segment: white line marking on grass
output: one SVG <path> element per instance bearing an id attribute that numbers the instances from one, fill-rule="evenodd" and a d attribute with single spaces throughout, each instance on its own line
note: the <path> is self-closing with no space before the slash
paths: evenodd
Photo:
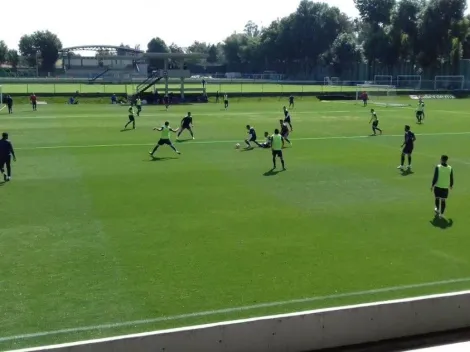
<path id="1" fill-rule="evenodd" d="M 377 289 L 344 293 L 282 301 L 277 301 L 237 307 L 184 314 L 125 322 L 111 323 L 99 325 L 89 326 L 48 331 L 10 336 L 0 337 L 0 343 L 17 340 L 22 340 L 47 336 L 68 334 L 98 330 L 104 330 L 142 325 L 201 317 L 204 317 L 256 310 L 266 308 L 280 307 L 298 304 L 307 303 L 318 302 L 343 298 L 349 298 L 359 296 L 365 296 L 383 293 L 397 292 L 423 288 L 470 282 L 470 277 L 465 278 L 453 279 L 418 284 L 395 286 Z"/>
<path id="2" fill-rule="evenodd" d="M 6 105 L 4 105 L 0 107 L 0 112 L 6 108 Z"/>
<path id="3" fill-rule="evenodd" d="M 53 149 L 66 149 L 89 148 L 104 148 L 121 147 L 144 146 L 148 146 L 155 145 L 156 142 L 152 143 L 146 143 L 124 144 L 107 144 L 83 145 L 41 146 L 35 147 L 15 148 L 18 150 L 30 150 Z M 368 135 L 354 136 L 336 136 L 314 137 L 309 137 L 293 139 L 291 140 L 296 141 L 335 140 L 360 139 L 369 138 L 404 137 L 403 133 L 398 135 L 383 135 L 376 137 L 372 137 Z M 418 136 L 447 136 L 470 135 L 470 132 L 449 132 L 447 133 L 429 133 L 415 134 Z M 234 143 L 240 142 L 240 140 L 216 140 L 212 141 L 192 141 L 187 144 L 211 144 Z"/>

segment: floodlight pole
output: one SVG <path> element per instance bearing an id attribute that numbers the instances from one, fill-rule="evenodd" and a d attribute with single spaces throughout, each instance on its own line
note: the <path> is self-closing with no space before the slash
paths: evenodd
<path id="1" fill-rule="evenodd" d="M 39 51 L 36 51 L 35 57 L 36 61 L 36 77 L 39 77 Z"/>

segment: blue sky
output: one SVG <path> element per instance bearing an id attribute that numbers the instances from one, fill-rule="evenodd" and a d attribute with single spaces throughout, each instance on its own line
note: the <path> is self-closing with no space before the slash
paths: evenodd
<path id="1" fill-rule="evenodd" d="M 29 10 L 21 11 L 21 16 L 3 16 L 0 22 L 0 40 L 4 40 L 10 48 L 17 48 L 20 36 L 39 30 L 49 30 L 57 34 L 65 47 L 88 44 L 101 44 L 118 45 L 122 43 L 133 46 L 139 43 L 144 50 L 151 37 L 159 36 L 169 44 L 174 42 L 183 47 L 188 46 L 195 40 L 213 43 L 221 41 L 235 31 L 242 31 L 246 22 L 251 20 L 260 25 L 266 25 L 277 18 L 282 17 L 294 11 L 300 0 L 241 0 L 225 2 L 218 0 L 180 0 L 169 2 L 165 1 L 145 0 L 138 1 L 133 9 L 128 7 L 130 3 L 123 3 L 123 7 L 116 6 L 119 2 L 84 0 L 77 2 L 62 2 L 54 0 L 21 0 L 21 7 Z M 324 0 L 322 1 L 338 7 L 352 17 L 358 15 L 352 0 Z M 171 6 L 161 6 L 162 2 Z"/>

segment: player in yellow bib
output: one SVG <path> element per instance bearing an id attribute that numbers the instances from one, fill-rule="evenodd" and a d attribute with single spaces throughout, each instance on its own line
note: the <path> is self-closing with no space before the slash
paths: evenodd
<path id="1" fill-rule="evenodd" d="M 136 101 L 135 105 L 136 103 L 137 111 L 137 116 L 140 116 L 140 114 L 142 110 L 142 101 L 140 97 L 137 97 Z"/>
<path id="2" fill-rule="evenodd" d="M 283 171 L 284 170 L 286 170 L 283 155 L 282 149 L 284 141 L 282 135 L 281 137 L 279 129 L 275 129 L 274 133 L 271 137 L 272 160 L 273 162 L 273 170 L 276 169 L 276 157 L 279 157 L 281 161 Z"/>
<path id="3" fill-rule="evenodd" d="M 160 139 L 157 144 L 151 152 L 148 152 L 153 159 L 155 153 L 161 145 L 169 145 L 177 154 L 181 154 L 176 148 L 171 141 L 170 137 L 171 133 L 172 132 L 176 133 L 179 129 L 174 129 L 170 127 L 170 125 L 168 121 L 166 121 L 164 125 L 162 127 L 158 128 L 154 128 L 154 130 L 159 131 L 161 132 L 161 136 Z"/>
<path id="4" fill-rule="evenodd" d="M 435 211 L 436 215 L 443 219 L 446 208 L 446 203 L 449 193 L 449 189 L 452 189 L 454 184 L 453 169 L 448 163 L 448 155 L 442 155 L 440 164 L 436 166 L 434 173 L 431 190 L 434 191 L 435 199 Z"/>

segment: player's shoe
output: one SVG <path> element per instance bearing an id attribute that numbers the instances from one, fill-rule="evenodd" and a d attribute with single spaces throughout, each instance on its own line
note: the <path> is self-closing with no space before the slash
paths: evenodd
<path id="1" fill-rule="evenodd" d="M 410 165 L 409 164 L 406 168 L 406 170 L 411 171 L 412 170 L 412 166 Z"/>
<path id="2" fill-rule="evenodd" d="M 192 140 L 195 140 L 195 137 L 192 137 Z"/>
<path id="3" fill-rule="evenodd" d="M 441 215 L 440 214 L 439 210 L 436 206 L 434 209 L 434 211 L 436 215 L 437 216 Z"/>
<path id="4" fill-rule="evenodd" d="M 404 170 L 404 166 L 402 165 L 401 165 L 397 167 L 397 169 L 402 170 Z"/>
<path id="5" fill-rule="evenodd" d="M 181 152 L 180 151 L 176 151 L 177 154 L 180 155 L 181 155 Z"/>

